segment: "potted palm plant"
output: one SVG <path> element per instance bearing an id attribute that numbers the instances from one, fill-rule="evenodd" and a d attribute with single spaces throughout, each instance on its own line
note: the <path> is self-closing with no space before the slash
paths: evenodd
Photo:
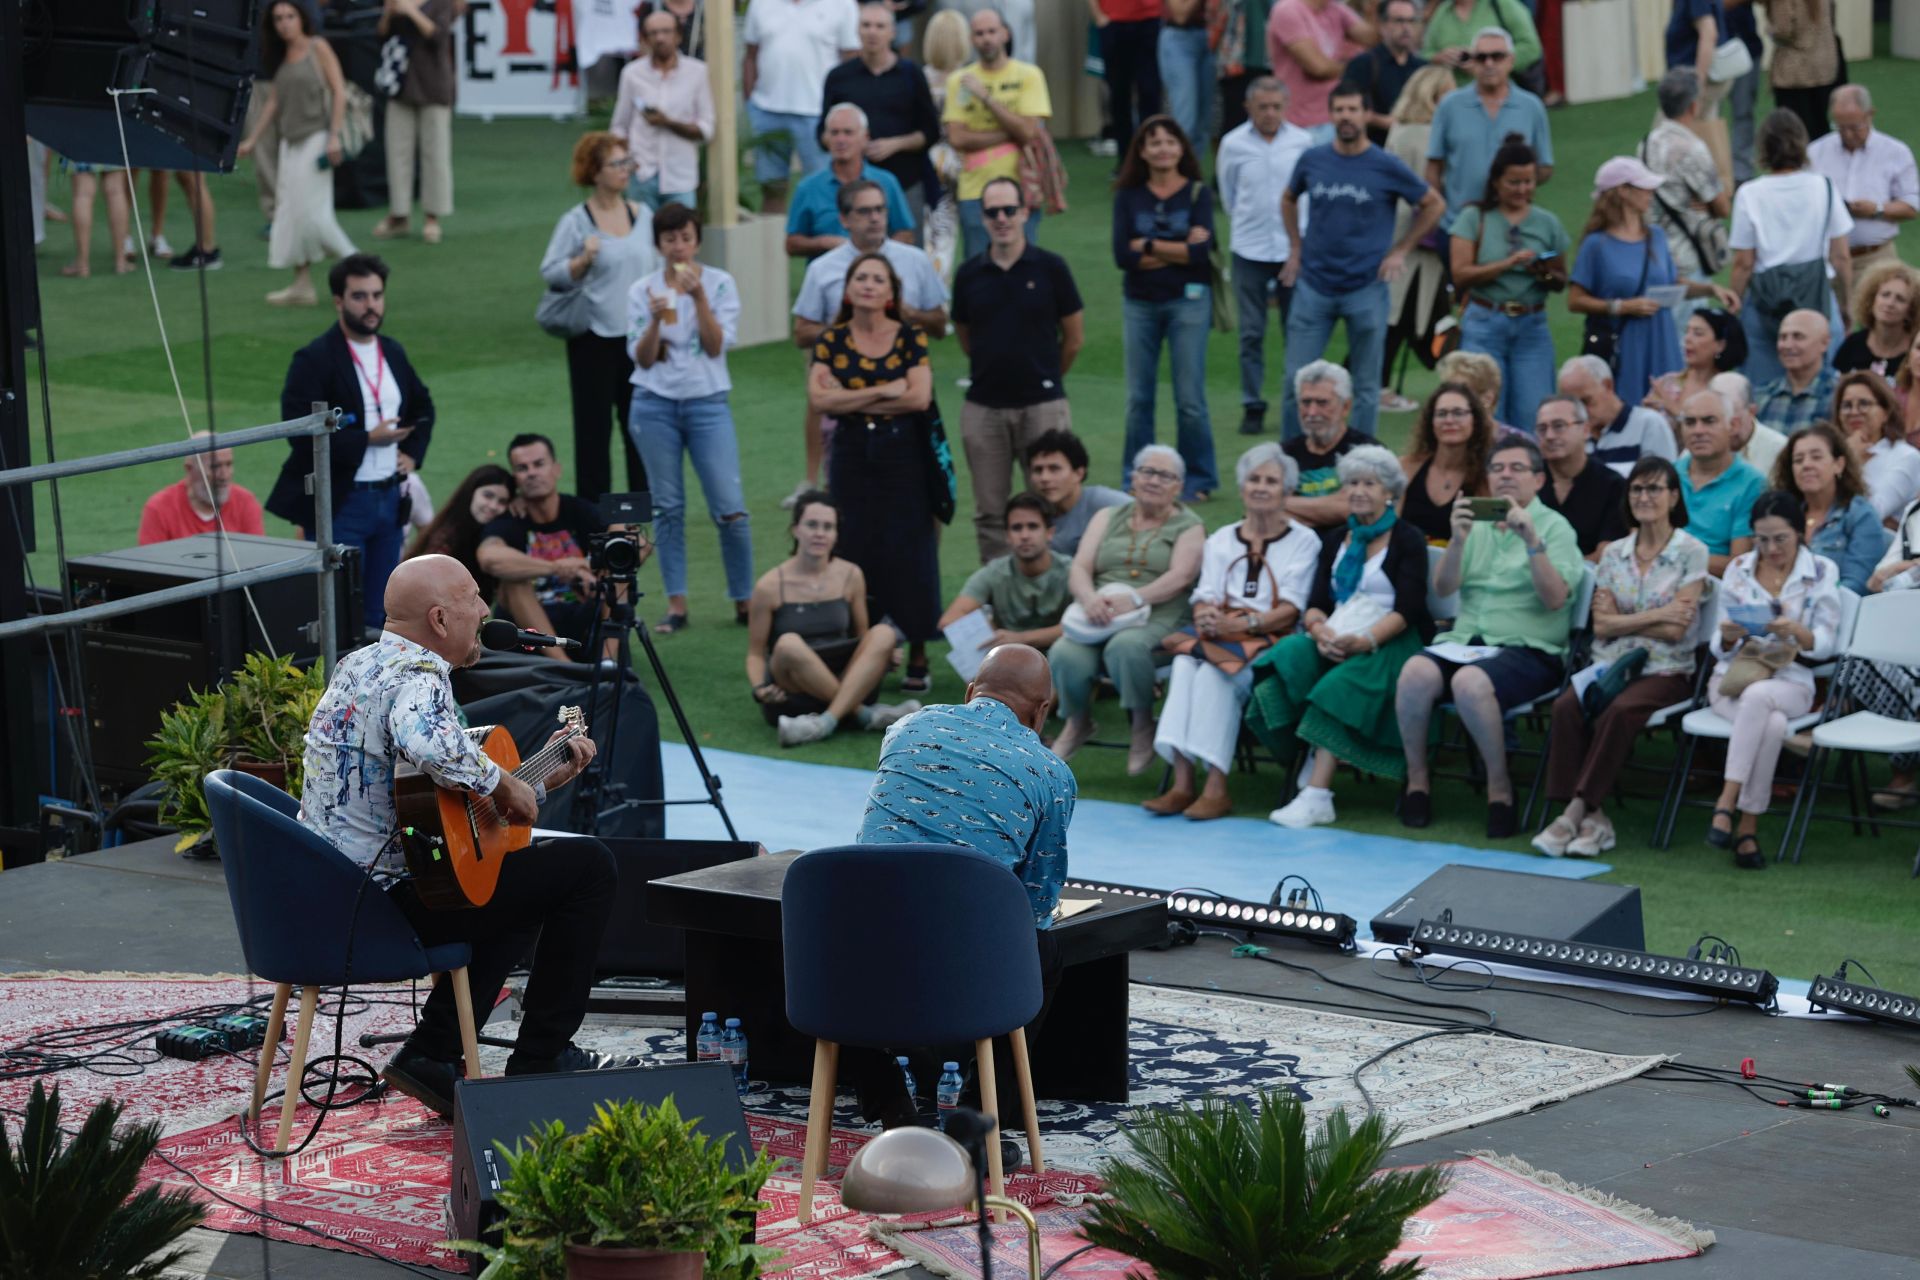
<path id="1" fill-rule="evenodd" d="M 1442 1194 L 1447 1175 L 1437 1168 L 1375 1173 L 1377 1163 L 1393 1143 L 1394 1131 L 1376 1114 L 1353 1126 L 1339 1109 L 1311 1134 L 1302 1104 L 1286 1093 L 1262 1093 L 1257 1114 L 1244 1101 L 1209 1099 L 1196 1109 L 1149 1110 L 1125 1133 L 1134 1153 L 1129 1162 L 1110 1162 L 1103 1171 L 1110 1198 L 1095 1203 L 1082 1230 L 1088 1240 L 1147 1262 L 1160 1280 L 1410 1280 L 1422 1270 L 1413 1260 L 1386 1267 L 1385 1258 L 1400 1244 L 1405 1219 Z"/>
<path id="2" fill-rule="evenodd" d="M 767 1206 L 756 1198 L 773 1165 L 763 1152 L 744 1171 L 729 1168 L 724 1146 L 701 1135 L 669 1097 L 656 1106 L 632 1100 L 604 1103 L 584 1131 L 572 1135 L 556 1120 L 512 1150 L 499 1146 L 511 1169 L 497 1196 L 506 1214 L 500 1246 L 461 1240 L 454 1247 L 481 1254 L 488 1261 L 481 1280 L 703 1280 L 753 1280 L 780 1251 L 750 1243 L 754 1212 Z"/>
<path id="3" fill-rule="evenodd" d="M 91 1280 L 159 1280 L 187 1251 L 168 1247 L 204 1219 L 205 1209 L 185 1192 L 166 1192 L 150 1187 L 135 1193 L 141 1168 L 160 1140 L 159 1125 L 149 1123 L 115 1135 L 122 1104 L 109 1099 L 96 1104 L 77 1133 L 67 1138 L 59 1127 L 60 1101 L 58 1086 L 50 1093 L 37 1081 L 27 1104 L 17 1146 L 10 1144 L 6 1127 L 0 1124 L 0 1277 L 87 1277 Z"/>
<path id="4" fill-rule="evenodd" d="M 176 848 L 183 850 L 207 837 L 212 827 L 201 784 L 206 772 L 229 767 L 253 773 L 299 797 L 304 734 L 324 688 L 319 666 L 302 669 L 287 658 L 252 653 L 240 669 L 215 689 L 197 692 L 162 715 L 159 733 L 147 743 L 153 777 L 165 785 L 166 795 L 159 812 L 160 820 L 181 832 Z"/>

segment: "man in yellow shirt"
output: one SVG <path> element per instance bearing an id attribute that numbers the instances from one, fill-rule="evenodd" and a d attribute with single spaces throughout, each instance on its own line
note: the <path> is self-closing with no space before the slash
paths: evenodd
<path id="1" fill-rule="evenodd" d="M 1039 133 L 1052 110 L 1045 75 L 1038 67 L 1008 56 L 1010 33 L 1000 13 L 984 8 L 971 19 L 971 40 L 978 59 L 949 76 L 942 119 L 948 143 L 961 153 L 963 166 L 957 189 L 965 258 L 983 252 L 988 244 L 981 197 L 986 184 L 994 178 L 1018 178 L 1020 150 Z M 1030 207 L 1026 229 L 1027 241 L 1036 243 L 1041 210 Z"/>

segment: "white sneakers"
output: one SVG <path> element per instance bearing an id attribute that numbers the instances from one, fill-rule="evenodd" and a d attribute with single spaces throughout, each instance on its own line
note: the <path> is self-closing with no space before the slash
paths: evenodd
<path id="1" fill-rule="evenodd" d="M 830 736 L 832 731 L 821 714 L 814 713 L 796 716 L 779 716 L 777 729 L 779 744 L 783 747 L 790 747 L 823 740 Z"/>
<path id="2" fill-rule="evenodd" d="M 1333 792 L 1328 788 L 1302 787 L 1290 804 L 1269 813 L 1269 821 L 1288 829 L 1306 829 L 1314 826 L 1332 824 L 1336 819 Z"/>
<path id="3" fill-rule="evenodd" d="M 870 731 L 884 731 L 899 721 L 923 708 L 918 700 L 908 699 L 896 704 L 876 703 L 867 709 L 867 715 L 863 727 Z"/>
<path id="4" fill-rule="evenodd" d="M 1535 849 L 1549 857 L 1595 857 L 1616 847 L 1615 833 L 1609 817 L 1602 813 L 1585 817 L 1576 830 L 1563 814 L 1534 837 L 1531 843 Z"/>

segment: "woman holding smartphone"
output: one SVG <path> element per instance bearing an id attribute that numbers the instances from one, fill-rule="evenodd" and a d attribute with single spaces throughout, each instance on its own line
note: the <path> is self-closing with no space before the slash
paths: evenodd
<path id="1" fill-rule="evenodd" d="M 1452 277 L 1464 300 L 1460 320 L 1463 350 L 1488 355 L 1501 366 L 1503 387 L 1494 419 L 1529 431 L 1537 405 L 1555 390 L 1555 354 L 1546 314 L 1548 297 L 1566 286 L 1569 234 L 1554 214 L 1533 204 L 1538 174 L 1535 154 L 1518 133 L 1508 135 L 1494 156 L 1482 198 L 1461 211 L 1452 225 L 1449 247 Z"/>

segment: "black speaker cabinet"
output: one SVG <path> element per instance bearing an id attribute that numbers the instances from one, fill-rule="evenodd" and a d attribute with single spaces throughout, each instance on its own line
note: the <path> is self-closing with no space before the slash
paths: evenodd
<path id="1" fill-rule="evenodd" d="M 511 1150 L 535 1128 L 560 1120 L 570 1133 L 583 1131 L 602 1102 L 633 1100 L 656 1104 L 671 1095 L 682 1117 L 698 1120 L 697 1131 L 725 1147 L 730 1167 L 743 1170 L 753 1157 L 750 1135 L 728 1066 L 709 1062 L 577 1073 L 459 1080 L 455 1083 L 451 1214 L 454 1238 L 499 1243 L 497 1223 L 503 1216 L 496 1197 L 509 1168 L 495 1141 Z M 482 1261 L 474 1255 L 468 1272 L 477 1273 Z"/>
<path id="2" fill-rule="evenodd" d="M 1517 872 L 1451 864 L 1438 871 L 1371 920 L 1373 939 L 1392 944 L 1405 943 L 1422 919 L 1437 919 L 1448 909 L 1457 923 L 1509 930 L 1539 937 L 1645 950 L 1639 888 Z"/>
<path id="3" fill-rule="evenodd" d="M 676 976 L 685 972 L 685 936 L 680 928 L 651 924 L 646 910 L 648 882 L 685 872 L 753 857 L 766 852 L 760 844 L 743 841 L 711 841 L 601 837 L 616 860 L 619 876 L 614 910 L 602 943 L 595 971 L 600 976 Z"/>

